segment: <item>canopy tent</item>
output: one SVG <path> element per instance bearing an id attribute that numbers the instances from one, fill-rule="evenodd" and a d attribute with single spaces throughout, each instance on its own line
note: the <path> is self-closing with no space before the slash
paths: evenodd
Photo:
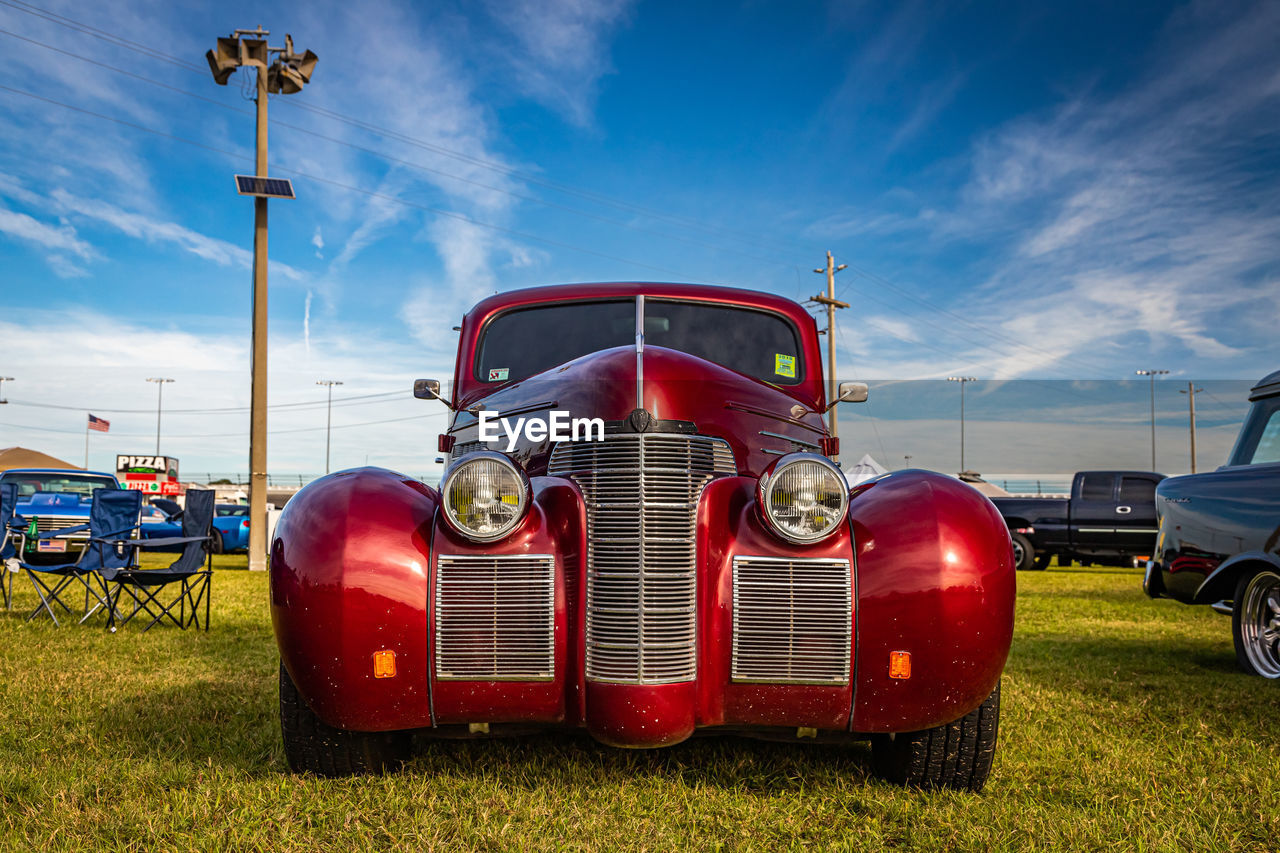
<path id="1" fill-rule="evenodd" d="M 0 471 L 25 468 L 78 469 L 81 467 L 29 448 L 15 447 L 0 449 Z"/>
<path id="2" fill-rule="evenodd" d="M 859 461 L 844 472 L 848 481 L 851 486 L 882 475 L 889 472 L 867 453 Z"/>

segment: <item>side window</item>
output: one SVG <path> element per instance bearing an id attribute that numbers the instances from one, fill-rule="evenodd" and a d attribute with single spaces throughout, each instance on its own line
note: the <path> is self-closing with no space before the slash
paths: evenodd
<path id="1" fill-rule="evenodd" d="M 1262 432 L 1249 464 L 1262 464 L 1280 462 L 1280 410 L 1272 412 L 1270 417 Z"/>
<path id="2" fill-rule="evenodd" d="M 1128 477 L 1122 477 L 1119 492 L 1119 503 L 1130 505 L 1150 504 L 1154 502 L 1156 483 L 1146 478 Z"/>
<path id="3" fill-rule="evenodd" d="M 1080 499 L 1090 501 L 1110 501 L 1113 496 L 1114 475 L 1109 474 L 1087 474 L 1082 477 L 1082 481 Z"/>

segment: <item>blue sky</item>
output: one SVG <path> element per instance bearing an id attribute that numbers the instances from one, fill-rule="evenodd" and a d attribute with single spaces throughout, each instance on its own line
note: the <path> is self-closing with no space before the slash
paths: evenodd
<path id="1" fill-rule="evenodd" d="M 1169 368 L 1171 383 L 1193 378 L 1255 379 L 1280 365 L 1275 340 L 1280 264 L 1280 7 L 1273 3 L 1073 4 L 498 2 L 248 4 L 1 2 L 0 25 L 0 328 L 6 408 L 0 412 L 0 447 L 18 443 L 80 460 L 86 410 L 112 420 L 112 433 L 93 436 L 92 463 L 154 447 L 155 375 L 176 378 L 165 390 L 164 448 L 189 470 L 242 471 L 247 454 L 250 201 L 235 195 L 230 175 L 251 169 L 253 118 L 240 71 L 226 88 L 214 85 L 202 57 L 218 35 L 259 24 L 321 57 L 306 91 L 272 99 L 271 171 L 294 179 L 299 200 L 271 204 L 271 386 L 272 471 L 321 471 L 324 441 L 321 379 L 337 379 L 333 467 L 372 462 L 423 474 L 444 415 L 407 395 L 412 378 L 450 374 L 457 317 L 491 291 L 562 281 L 651 279 L 725 283 L 803 297 L 817 292 L 826 249 L 851 266 L 839 275 L 841 375 L 848 379 L 928 378 L 960 373 L 988 378 L 1123 379 L 1139 367 Z"/>

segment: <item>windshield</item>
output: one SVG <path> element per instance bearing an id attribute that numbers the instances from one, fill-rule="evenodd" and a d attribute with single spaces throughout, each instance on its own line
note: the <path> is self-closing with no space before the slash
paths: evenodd
<path id="1" fill-rule="evenodd" d="M 620 301 L 554 304 L 508 311 L 487 323 L 476 351 L 475 378 L 497 384 L 524 378 L 596 351 L 635 344 L 635 301 Z M 769 383 L 785 385 L 799 384 L 804 375 L 797 332 L 787 319 L 769 312 L 714 303 L 645 299 L 645 343 L 691 354 Z"/>
<path id="2" fill-rule="evenodd" d="M 215 514 L 219 517 L 228 517 L 247 516 L 249 511 L 249 506 L 231 505 L 221 505 L 216 507 Z"/>
<path id="3" fill-rule="evenodd" d="M 1246 418 L 1230 460 L 1229 465 L 1256 465 L 1280 462 L 1280 395 L 1255 401 Z"/>
<path id="4" fill-rule="evenodd" d="M 76 497 L 86 502 L 90 499 L 93 491 L 102 488 L 117 489 L 118 485 L 110 478 L 83 474 L 54 472 L 27 473 L 7 472 L 0 476 L 0 482 L 18 484 L 19 502 L 25 502 L 38 492 L 60 494 Z"/>

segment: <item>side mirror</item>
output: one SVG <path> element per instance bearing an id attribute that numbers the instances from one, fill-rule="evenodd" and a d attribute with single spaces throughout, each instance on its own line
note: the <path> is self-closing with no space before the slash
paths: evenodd
<path id="1" fill-rule="evenodd" d="M 841 402 L 865 402 L 868 398 L 869 389 L 867 383 L 853 382 L 843 382 L 838 385 L 836 398 L 828 405 L 825 411 L 829 411 Z"/>
<path id="2" fill-rule="evenodd" d="M 864 402 L 868 399 L 869 389 L 867 383 L 853 382 L 846 382 L 838 384 L 838 393 L 837 402 L 851 402 L 855 403 Z"/>
<path id="3" fill-rule="evenodd" d="M 414 383 L 414 398 L 430 400 L 435 399 L 441 402 L 452 411 L 455 409 L 453 403 L 441 396 L 441 384 L 439 380 L 433 379 L 417 379 Z"/>

